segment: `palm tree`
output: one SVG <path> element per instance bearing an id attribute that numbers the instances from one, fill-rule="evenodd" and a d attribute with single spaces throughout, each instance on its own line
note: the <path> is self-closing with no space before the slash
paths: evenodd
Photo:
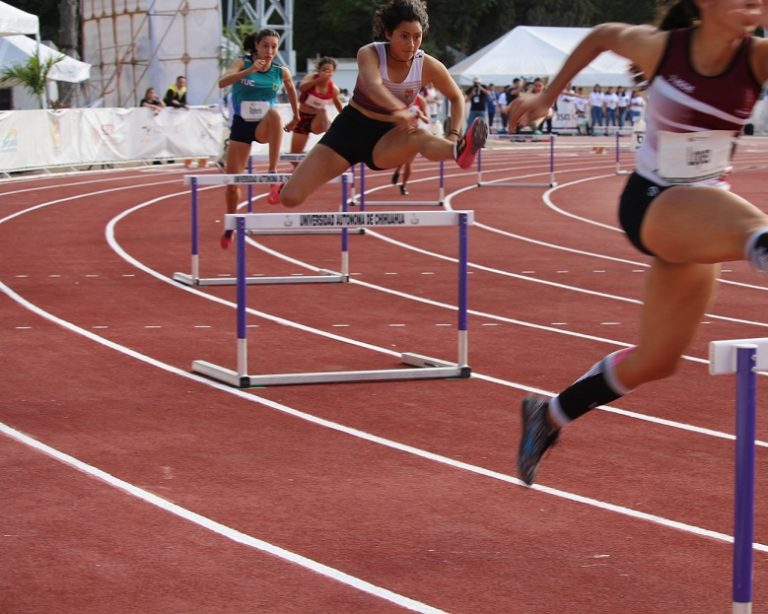
<path id="1" fill-rule="evenodd" d="M 46 83 L 49 73 L 53 66 L 64 59 L 63 55 L 49 57 L 43 61 L 38 55 L 32 55 L 25 63 L 13 65 L 0 71 L 0 81 L 9 85 L 21 85 L 39 99 L 40 108 L 45 108 L 45 101 L 44 96 L 46 92 Z"/>

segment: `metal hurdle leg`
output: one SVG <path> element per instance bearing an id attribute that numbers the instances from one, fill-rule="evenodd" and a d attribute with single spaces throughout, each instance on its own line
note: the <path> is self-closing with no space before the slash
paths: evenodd
<path id="1" fill-rule="evenodd" d="M 439 161 L 439 181 L 438 200 L 368 200 L 366 196 L 364 179 L 365 175 L 365 165 L 363 162 L 359 163 L 361 180 L 361 189 L 360 202 L 361 210 L 365 210 L 365 206 L 427 206 L 431 205 L 438 206 L 442 206 L 445 200 L 444 177 L 444 161 Z"/>
<path id="2" fill-rule="evenodd" d="M 271 183 L 287 181 L 291 176 L 287 174 L 262 173 L 246 175 L 218 175 L 186 176 L 185 181 L 191 185 L 191 214 L 191 274 L 176 271 L 173 275 L 174 280 L 189 286 L 213 286 L 236 285 L 237 277 L 224 277 L 204 278 L 200 277 L 199 245 L 199 204 L 198 187 L 200 183 L 227 185 L 245 183 L 250 187 L 253 183 Z M 270 284 L 331 283 L 340 283 L 349 281 L 348 258 L 342 251 L 341 267 L 343 272 L 323 271 L 321 275 L 284 276 L 271 277 L 265 276 L 246 277 L 245 283 L 253 285 Z M 342 212 L 347 210 L 347 186 L 348 176 L 345 172 L 340 178 L 342 198 Z M 289 228 L 269 230 L 263 234 L 308 234 L 305 229 L 294 230 Z M 332 229 L 333 234 L 341 234 L 341 229 Z M 362 232 L 358 229 L 351 229 L 350 232 Z M 317 235 L 329 231 L 318 230 Z M 252 235 L 259 231 L 250 231 Z"/>
<path id="3" fill-rule="evenodd" d="M 482 174 L 482 149 L 478 151 L 477 160 L 477 187 L 553 187 L 557 186 L 555 171 L 555 149 L 556 135 L 551 134 L 547 135 L 549 145 L 549 182 L 526 182 L 516 181 L 512 182 L 494 181 L 483 181 Z M 510 142 L 525 142 L 529 139 L 528 135 L 510 135 Z M 534 176 L 540 173 L 527 176 Z"/>
<path id="4" fill-rule="evenodd" d="M 451 378 L 469 378 L 471 371 L 468 365 L 467 304 L 468 227 L 473 218 L 473 212 L 436 212 L 423 211 L 408 214 L 401 212 L 390 212 L 379 214 L 340 214 L 330 213 L 308 214 L 270 214 L 232 215 L 227 218 L 228 227 L 235 223 L 238 235 L 237 346 L 238 363 L 236 371 L 206 361 L 196 360 L 191 364 L 193 371 L 230 385 L 242 388 L 256 386 L 342 382 Z M 459 233 L 458 361 L 454 363 L 418 354 L 406 353 L 401 354 L 401 362 L 417 368 L 411 368 L 254 375 L 247 375 L 246 281 L 244 236 L 250 225 L 268 226 L 289 221 L 315 226 L 323 223 L 336 225 L 342 228 L 356 225 L 361 217 L 366 218 L 371 226 L 395 226 L 404 228 L 422 225 L 457 225 Z"/>
<path id="5" fill-rule="evenodd" d="M 710 374 L 736 373 L 736 445 L 734 517 L 734 537 L 732 583 L 732 610 L 734 614 L 749 614 L 752 610 L 755 479 L 756 401 L 756 370 L 768 368 L 768 338 L 711 342 L 710 347 Z"/>

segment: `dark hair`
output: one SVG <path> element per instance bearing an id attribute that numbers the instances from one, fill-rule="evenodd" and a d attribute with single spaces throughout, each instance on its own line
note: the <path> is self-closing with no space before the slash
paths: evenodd
<path id="1" fill-rule="evenodd" d="M 679 0 L 671 4 L 662 5 L 657 27 L 661 30 L 669 30 L 691 27 L 700 16 L 699 9 L 694 0 Z"/>
<path id="2" fill-rule="evenodd" d="M 247 53 L 251 54 L 255 52 L 257 44 L 265 37 L 276 37 L 279 41 L 280 37 L 276 30 L 270 28 L 266 28 L 256 32 L 250 33 L 244 36 L 242 43 L 243 50 Z"/>
<path id="3" fill-rule="evenodd" d="M 678 0 L 671 2 L 662 3 L 659 12 L 657 13 L 658 29 L 665 31 L 676 29 L 687 28 L 693 26 L 700 17 L 699 9 L 694 0 Z M 632 63 L 629 69 L 635 87 L 642 90 L 647 88 L 649 84 L 648 80 L 649 76 L 644 75 L 638 66 Z"/>
<path id="4" fill-rule="evenodd" d="M 325 65 L 331 65 L 335 71 L 337 67 L 337 63 L 335 59 L 327 56 L 326 56 L 319 59 L 316 64 L 315 69 L 318 70 Z"/>
<path id="5" fill-rule="evenodd" d="M 418 21 L 422 28 L 424 34 L 428 32 L 429 22 L 426 7 L 426 3 L 422 0 L 390 0 L 379 7 L 374 14 L 373 25 L 373 35 L 375 39 L 381 39 L 385 38 L 385 34 L 393 32 L 401 22 L 411 22 Z"/>

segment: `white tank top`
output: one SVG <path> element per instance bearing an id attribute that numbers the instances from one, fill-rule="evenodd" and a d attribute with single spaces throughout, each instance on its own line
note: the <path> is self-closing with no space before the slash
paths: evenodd
<path id="1" fill-rule="evenodd" d="M 391 81 L 388 74 L 387 61 L 387 49 L 389 42 L 374 42 L 373 46 L 379 56 L 379 69 L 383 84 L 391 93 L 407 107 L 412 105 L 422 86 L 422 76 L 424 51 L 420 49 L 416 51 L 408 74 L 402 82 Z M 373 112 L 391 114 L 393 109 L 384 108 L 372 101 L 365 91 L 358 76 L 353 95 L 353 100 L 362 107 Z"/>

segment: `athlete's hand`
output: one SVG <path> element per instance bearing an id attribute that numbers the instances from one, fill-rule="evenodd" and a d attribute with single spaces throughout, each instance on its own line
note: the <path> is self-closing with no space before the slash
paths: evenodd
<path id="1" fill-rule="evenodd" d="M 260 71 L 264 69 L 266 65 L 266 61 L 262 59 L 255 59 L 252 65 L 248 70 L 248 74 L 252 74 L 252 73 Z"/>
<path id="2" fill-rule="evenodd" d="M 283 130 L 286 132 L 292 132 L 296 126 L 298 124 L 299 120 L 295 115 L 293 119 L 284 125 Z"/>
<path id="3" fill-rule="evenodd" d="M 551 104 L 543 94 L 522 94 L 508 106 L 508 123 L 511 127 L 517 124 L 528 124 L 545 119 L 551 112 Z"/>
<path id="4" fill-rule="evenodd" d="M 768 26 L 768 6 L 764 3 L 757 5 L 747 0 L 742 8 L 733 9 L 727 12 L 739 21 L 740 24 L 746 27 L 756 27 L 760 26 L 764 27 Z"/>
<path id="5" fill-rule="evenodd" d="M 408 128 L 413 128 L 417 126 L 417 117 L 412 113 L 410 109 L 406 108 L 394 112 L 392 116 L 394 119 L 396 124 Z"/>

